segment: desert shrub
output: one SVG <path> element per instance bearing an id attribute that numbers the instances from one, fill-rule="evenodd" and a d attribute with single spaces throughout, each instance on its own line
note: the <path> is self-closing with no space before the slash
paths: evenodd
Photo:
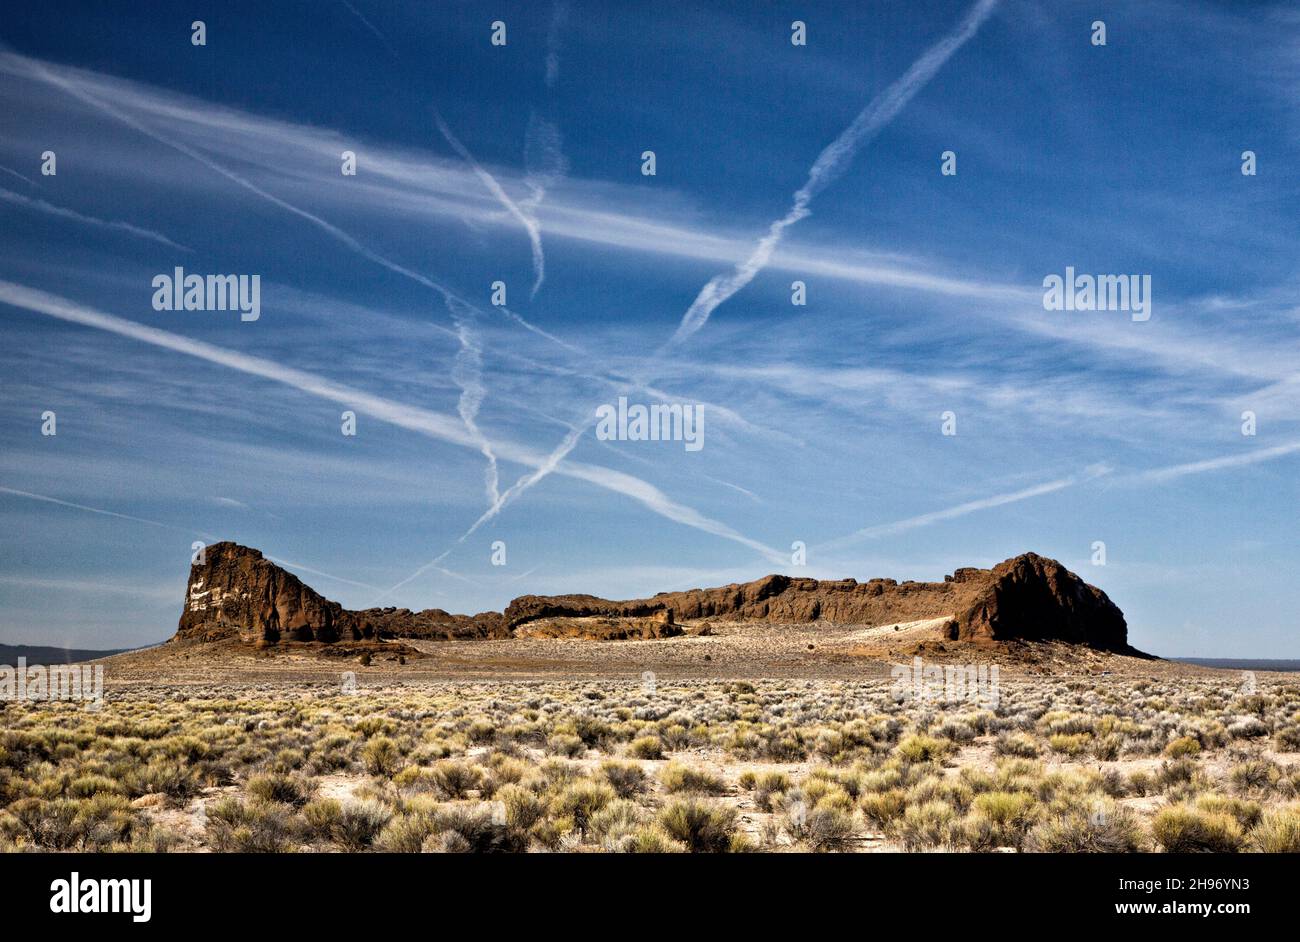
<path id="1" fill-rule="evenodd" d="M 773 797 L 785 794 L 790 788 L 791 784 L 788 776 L 780 772 L 767 771 L 753 777 L 754 803 L 759 810 L 769 813 L 772 809 Z"/>
<path id="2" fill-rule="evenodd" d="M 1234 788 L 1241 792 L 1264 791 L 1270 790 L 1281 778 L 1281 772 L 1275 764 L 1265 759 L 1249 759 L 1234 766 L 1229 772 L 1229 780 Z"/>
<path id="3" fill-rule="evenodd" d="M 302 808 L 302 817 L 304 830 L 308 838 L 323 841 L 331 841 L 343 809 L 340 802 L 334 799 L 326 798 L 311 801 Z"/>
<path id="4" fill-rule="evenodd" d="M 1177 759 L 1186 756 L 1195 755 L 1201 751 L 1201 745 L 1198 739 L 1192 736 L 1183 736 L 1170 742 L 1165 748 L 1164 753 L 1168 757 Z"/>
<path id="5" fill-rule="evenodd" d="M 645 814 L 636 803 L 625 799 L 614 799 L 590 817 L 589 830 L 590 837 L 608 849 L 616 846 L 636 832 L 644 823 Z"/>
<path id="6" fill-rule="evenodd" d="M 1151 774 L 1144 770 L 1136 770 L 1129 775 L 1128 786 L 1132 793 L 1140 797 L 1144 797 L 1156 790 L 1157 783 Z"/>
<path id="7" fill-rule="evenodd" d="M 987 849 L 1006 846 L 1019 848 L 1027 832 L 1038 818 L 1038 808 L 1035 798 L 1026 792 L 987 792 L 974 797 L 969 825 L 979 837 L 979 842 L 982 846 L 974 849 Z"/>
<path id="8" fill-rule="evenodd" d="M 1191 782 L 1197 771 L 1197 767 L 1194 761 L 1189 758 L 1183 757 L 1170 762 L 1164 762 L 1156 774 L 1156 782 L 1161 789 L 1167 790 L 1175 786 Z"/>
<path id="9" fill-rule="evenodd" d="M 1183 803 L 1163 808 L 1152 821 L 1152 832 L 1155 840 L 1169 853 L 1199 852 L 1231 853 L 1239 851 L 1243 841 L 1242 829 L 1235 818 L 1225 812 L 1204 812 Z"/>
<path id="10" fill-rule="evenodd" d="M 694 797 L 673 799 L 663 807 L 658 816 L 658 824 L 670 838 L 683 844 L 691 853 L 722 853 L 730 850 L 735 832 L 736 811 Z"/>
<path id="11" fill-rule="evenodd" d="M 206 810 L 206 832 L 208 840 L 215 850 L 248 853 L 278 853 L 292 850 L 293 830 L 291 811 L 283 804 L 258 801 L 244 802 L 234 798 L 223 798 L 209 805 Z"/>
<path id="12" fill-rule="evenodd" d="M 673 794 L 684 792 L 695 792 L 711 795 L 720 795 L 728 791 L 725 782 L 720 778 L 704 770 L 694 768 L 675 762 L 671 762 L 661 770 L 659 778 L 666 792 Z"/>
<path id="13" fill-rule="evenodd" d="M 88 798 L 99 793 L 120 794 L 126 791 L 122 784 L 104 775 L 90 774 L 78 776 L 69 783 L 67 793 L 69 797 L 78 798 Z"/>
<path id="14" fill-rule="evenodd" d="M 838 807 L 820 805 L 808 811 L 801 805 L 787 811 L 783 822 L 786 830 L 792 838 L 803 843 L 813 852 L 841 851 L 850 847 L 856 834 L 852 814 Z"/>
<path id="15" fill-rule="evenodd" d="M 197 794 L 201 788 L 195 769 L 180 760 L 157 758 L 134 770 L 126 777 L 125 784 L 128 794 L 138 797 L 145 794 L 162 793 L 175 802 L 183 801 Z"/>
<path id="16" fill-rule="evenodd" d="M 1030 852 L 1057 853 L 1128 853 L 1141 851 L 1143 847 L 1143 831 L 1133 811 L 1111 802 L 1090 809 L 1074 808 L 1063 814 L 1049 817 L 1031 829 L 1025 837 L 1023 849 Z"/>
<path id="17" fill-rule="evenodd" d="M 559 816 L 570 818 L 578 831 L 585 834 L 594 815 L 617 797 L 613 789 L 603 782 L 587 781 L 578 781 L 568 785 L 552 800 L 551 807 L 553 813 Z"/>
<path id="18" fill-rule="evenodd" d="M 599 767 L 600 774 L 604 779 L 614 790 L 620 798 L 631 798 L 643 792 L 646 786 L 646 774 L 640 766 L 634 763 L 619 762 L 614 760 L 605 760 Z"/>
<path id="19" fill-rule="evenodd" d="M 1300 853 L 1300 808 L 1299 807 L 1280 808 L 1264 813 L 1259 822 L 1250 832 L 1249 840 L 1251 849 L 1262 853 Z"/>
<path id="20" fill-rule="evenodd" d="M 543 818 L 546 808 L 545 803 L 534 793 L 519 785 L 511 784 L 504 786 L 496 792 L 495 799 L 504 806 L 507 825 L 517 831 L 525 833 L 531 830 L 536 823 Z"/>
<path id="21" fill-rule="evenodd" d="M 1230 737 L 1248 739 L 1268 736 L 1271 731 L 1269 726 L 1256 717 L 1243 717 L 1227 725 L 1227 732 Z"/>
<path id="22" fill-rule="evenodd" d="M 393 817 L 380 832 L 372 844 L 376 850 L 389 853 L 417 853 L 421 851 L 426 840 L 434 833 L 435 825 L 432 815 L 422 814 L 406 814 Z"/>
<path id="23" fill-rule="evenodd" d="M 914 852 L 935 848 L 952 846 L 958 838 L 959 821 L 953 807 L 941 801 L 932 801 L 917 805 L 908 805 L 902 815 L 891 823 L 887 833 L 901 844 L 905 851 Z"/>
<path id="24" fill-rule="evenodd" d="M 951 741 L 928 736 L 921 734 L 913 734 L 900 741 L 895 750 L 895 755 L 905 763 L 919 763 L 937 761 L 941 761 L 953 748 Z"/>
<path id="25" fill-rule="evenodd" d="M 963 812 L 969 807 L 974 797 L 974 792 L 971 786 L 965 781 L 937 775 L 929 775 L 919 781 L 907 791 L 907 803 L 912 804 L 923 804 L 929 801 L 942 801 Z"/>
<path id="26" fill-rule="evenodd" d="M 1100 761 L 1107 762 L 1114 761 L 1119 758 L 1123 747 L 1123 738 L 1117 735 L 1107 735 L 1094 740 L 1091 747 L 1092 755 Z"/>
<path id="27" fill-rule="evenodd" d="M 401 753 L 396 743 L 386 736 L 373 736 L 364 746 L 361 753 L 362 764 L 368 774 L 376 776 L 391 776 L 398 770 L 401 760 Z"/>
<path id="28" fill-rule="evenodd" d="M 23 798 L 11 804 L 0 819 L 0 832 L 7 838 L 40 850 L 103 850 L 128 839 L 137 821 L 125 796 L 108 793 L 98 793 L 86 799 L 45 799 L 34 797 Z"/>
<path id="29" fill-rule="evenodd" d="M 585 754 L 588 748 L 581 738 L 575 735 L 565 734 L 557 734 L 550 737 L 546 742 L 547 750 L 550 754 L 571 758 L 576 758 Z"/>
<path id="30" fill-rule="evenodd" d="M 492 808 L 480 806 L 452 805 L 441 810 L 434 816 L 434 834 L 424 842 L 422 850 L 440 852 L 489 853 L 519 851 L 526 847 L 527 838 L 510 829 L 505 822 L 495 819 Z"/>
<path id="31" fill-rule="evenodd" d="M 477 766 L 455 760 L 442 760 L 434 765 L 428 773 L 434 789 L 443 799 L 450 800 L 463 799 L 480 786 L 483 776 L 482 770 Z"/>
<path id="32" fill-rule="evenodd" d="M 278 802 L 295 807 L 301 807 L 309 801 L 314 790 L 313 783 L 300 777 L 279 773 L 267 773 L 253 777 L 246 783 L 246 792 L 251 798 L 267 802 Z"/>
<path id="33" fill-rule="evenodd" d="M 887 791 L 866 793 L 860 800 L 860 806 L 865 819 L 882 830 L 887 829 L 890 824 L 904 813 L 907 803 L 904 791 L 900 789 L 891 789 Z"/>
<path id="34" fill-rule="evenodd" d="M 1092 743 L 1092 736 L 1088 733 L 1057 733 L 1050 736 L 1048 740 L 1049 747 L 1055 752 L 1072 757 L 1081 756 L 1088 752 Z"/>
<path id="35" fill-rule="evenodd" d="M 606 842 L 605 848 L 611 852 L 656 854 L 661 853 L 681 853 L 686 851 L 686 847 L 657 825 L 641 827 L 613 842 Z"/>
<path id="36" fill-rule="evenodd" d="M 1275 735 L 1274 740 L 1278 752 L 1300 752 L 1300 725 L 1290 725 L 1278 729 Z"/>
<path id="37" fill-rule="evenodd" d="M 358 851 L 369 847 L 393 817 L 392 811 L 385 805 L 377 801 L 365 799 L 360 801 L 343 803 L 333 831 L 333 839 L 346 850 Z"/>
<path id="38" fill-rule="evenodd" d="M 1206 794 L 1197 798 L 1195 804 L 1196 810 L 1212 813 L 1225 813 L 1231 815 L 1246 831 L 1255 826 L 1260 820 L 1263 810 L 1258 802 L 1213 794 Z"/>
<path id="39" fill-rule="evenodd" d="M 630 743 L 628 749 L 628 754 L 632 757 L 645 760 L 657 760 L 663 757 L 664 750 L 662 741 L 656 736 L 644 736 L 637 738 Z"/>
<path id="40" fill-rule="evenodd" d="M 303 766 L 306 760 L 305 754 L 301 750 L 289 748 L 285 748 L 278 751 L 271 761 L 269 766 L 272 771 L 286 773 L 298 770 Z"/>

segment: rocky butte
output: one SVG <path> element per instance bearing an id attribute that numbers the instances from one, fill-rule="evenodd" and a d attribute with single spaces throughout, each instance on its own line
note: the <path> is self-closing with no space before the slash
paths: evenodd
<path id="1" fill-rule="evenodd" d="M 574 637 L 607 640 L 667 637 L 684 633 L 683 623 L 704 620 L 877 625 L 946 617 L 944 633 L 949 640 L 988 644 L 1005 641 L 1060 641 L 1118 653 L 1138 654 L 1128 646 L 1125 617 L 1107 596 L 1056 561 L 1028 552 L 987 569 L 959 568 L 942 582 L 828 580 L 772 575 L 747 583 L 661 594 L 645 599 L 614 601 L 586 595 L 516 597 L 503 611 L 460 616 L 437 609 L 372 608 L 353 612 L 320 595 L 289 572 L 264 558 L 261 552 L 229 541 L 207 547 L 204 562 L 192 566 L 176 639 L 208 641 L 235 639 L 248 643 L 361 641 L 371 639 L 472 639 L 522 637 Z"/>

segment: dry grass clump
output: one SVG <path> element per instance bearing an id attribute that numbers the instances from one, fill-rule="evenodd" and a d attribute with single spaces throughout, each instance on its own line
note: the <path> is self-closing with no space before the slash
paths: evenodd
<path id="1" fill-rule="evenodd" d="M 1155 840 L 1166 852 L 1175 853 L 1199 852 L 1234 853 L 1241 849 L 1244 839 L 1243 829 L 1236 818 L 1224 811 L 1208 811 L 1186 804 L 1177 804 L 1161 810 L 1152 821 L 1152 832 Z"/>
<path id="2" fill-rule="evenodd" d="M 746 849 L 736 830 L 736 812 L 732 809 L 695 797 L 672 799 L 661 809 L 657 818 L 658 825 L 669 838 L 680 843 L 689 851 L 695 853 L 722 853 Z"/>

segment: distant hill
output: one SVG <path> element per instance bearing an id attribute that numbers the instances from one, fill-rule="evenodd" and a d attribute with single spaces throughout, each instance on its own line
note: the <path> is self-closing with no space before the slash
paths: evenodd
<path id="1" fill-rule="evenodd" d="M 130 649 L 95 650 L 83 649 L 74 649 L 46 646 L 0 644 L 0 666 L 16 666 L 19 658 L 24 658 L 28 665 L 66 664 L 86 661 L 124 652 Z"/>
<path id="2" fill-rule="evenodd" d="M 1214 668 L 1236 670 L 1291 672 L 1300 671 L 1300 659 L 1221 658 L 1169 658 L 1173 661 Z"/>

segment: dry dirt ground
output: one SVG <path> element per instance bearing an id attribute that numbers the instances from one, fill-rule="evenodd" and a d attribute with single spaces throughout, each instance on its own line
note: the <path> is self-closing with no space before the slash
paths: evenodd
<path id="1" fill-rule="evenodd" d="M 1262 673 L 1252 676 L 1053 645 L 976 646 L 938 640 L 933 622 L 877 627 L 713 623 L 707 635 L 645 641 L 542 640 L 414 642 L 418 655 L 380 648 L 367 665 L 308 644 L 270 652 L 234 645 L 172 644 L 103 660 L 107 698 L 98 712 L 74 703 L 8 704 L 0 714 L 0 848 L 199 851 L 880 851 L 1300 851 L 1300 676 Z M 940 673 L 911 675 L 917 663 Z"/>
<path id="2" fill-rule="evenodd" d="M 579 639 L 518 638 L 502 640 L 404 642 L 425 655 L 398 663 L 397 655 L 376 654 L 369 666 L 360 667 L 355 658 L 331 658 L 328 645 L 283 645 L 277 650 L 258 651 L 235 642 L 212 644 L 176 642 L 104 660 L 108 683 L 165 680 L 169 683 L 208 683 L 214 670 L 270 680 L 330 680 L 349 670 L 376 682 L 414 682 L 432 680 L 525 680 L 638 677 L 647 670 L 665 678 L 733 679 L 792 678 L 853 680 L 888 676 L 892 666 L 919 656 L 927 662 L 998 665 L 1001 676 L 1148 676 L 1201 675 L 1208 669 L 1155 660 L 1116 656 L 1077 646 L 1051 643 L 978 645 L 940 640 L 937 629 L 947 620 L 942 619 L 869 627 L 826 624 L 732 623 L 716 622 L 686 623 L 689 632 L 707 626 L 708 634 L 657 639 L 598 642 Z"/>

